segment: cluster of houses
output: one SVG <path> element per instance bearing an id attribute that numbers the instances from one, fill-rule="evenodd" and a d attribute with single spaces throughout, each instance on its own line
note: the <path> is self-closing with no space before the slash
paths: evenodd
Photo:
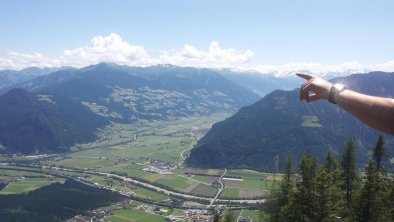
<path id="1" fill-rule="evenodd" d="M 238 222 L 252 222 L 253 220 L 249 217 L 245 217 L 241 216 L 238 218 Z"/>
<path id="2" fill-rule="evenodd" d="M 84 215 L 80 214 L 73 217 L 65 221 L 68 222 L 88 222 L 92 221 L 99 222 L 103 222 L 107 221 L 106 218 L 113 214 L 112 213 L 109 209 L 98 209 L 91 211 Z"/>
<path id="3" fill-rule="evenodd" d="M 50 155 L 46 154 L 42 154 L 38 155 L 30 155 L 25 157 L 26 159 L 31 160 L 37 160 L 46 158 L 51 157 L 56 155 L 54 154 Z"/>
<path id="4" fill-rule="evenodd" d="M 170 175 L 174 174 L 167 169 L 158 168 L 154 166 L 148 166 L 144 168 L 141 170 L 148 172 L 160 174 L 165 175 Z"/>
<path id="5" fill-rule="evenodd" d="M 214 220 L 214 216 L 211 214 L 209 214 L 207 210 L 193 209 L 189 209 L 185 211 L 187 218 L 192 221 L 205 222 L 211 222 Z"/>
<path id="6" fill-rule="evenodd" d="M 170 175 L 174 174 L 169 170 L 179 167 L 175 164 L 158 160 L 150 160 L 150 162 L 148 166 L 142 169 L 143 171 L 160 174 L 165 175 Z"/>

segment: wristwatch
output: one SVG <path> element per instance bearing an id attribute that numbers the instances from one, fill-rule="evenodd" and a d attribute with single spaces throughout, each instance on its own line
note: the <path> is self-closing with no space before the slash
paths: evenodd
<path id="1" fill-rule="evenodd" d="M 336 104 L 335 99 L 337 96 L 339 94 L 347 88 L 342 84 L 338 83 L 334 84 L 333 84 L 330 90 L 328 97 L 328 101 L 334 104 Z"/>

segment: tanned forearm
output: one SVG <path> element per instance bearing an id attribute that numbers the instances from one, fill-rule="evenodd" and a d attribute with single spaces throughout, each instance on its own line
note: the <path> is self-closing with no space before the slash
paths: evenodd
<path id="1" fill-rule="evenodd" d="M 394 100 L 389 98 L 385 98 L 370 96 L 362 94 L 347 89 L 336 96 L 335 101 L 339 106 L 356 117 L 357 118 L 368 125 L 381 131 L 390 134 L 394 135 Z"/>

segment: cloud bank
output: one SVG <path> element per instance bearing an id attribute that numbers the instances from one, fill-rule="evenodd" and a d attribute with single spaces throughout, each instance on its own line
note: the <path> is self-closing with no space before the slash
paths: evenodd
<path id="1" fill-rule="evenodd" d="M 41 67 L 56 67 L 65 66 L 82 67 L 103 62 L 108 62 L 132 66 L 148 66 L 160 64 L 170 64 L 180 66 L 207 67 L 208 68 L 231 68 L 243 70 L 255 70 L 263 73 L 272 74 L 278 76 L 285 76 L 298 71 L 308 71 L 320 75 L 344 75 L 352 73 L 362 73 L 372 71 L 379 71 L 394 72 L 394 60 L 379 64 L 369 65 L 364 65 L 355 61 L 334 65 L 329 65 L 317 63 L 291 63 L 279 65 L 250 65 L 254 55 L 254 51 L 248 50 L 240 52 L 232 48 L 221 48 L 219 42 L 215 41 L 211 42 L 207 50 L 199 49 L 190 44 L 185 45 L 180 49 L 164 50 L 157 56 L 152 56 L 141 46 L 131 44 L 125 41 L 117 34 L 113 33 L 107 36 L 97 36 L 92 38 L 89 43 L 84 46 L 78 48 L 65 50 L 61 55 L 51 57 L 36 53 L 31 54 L 15 52 L 8 52 L 0 53 L 0 69 L 12 69 L 17 70 L 32 66 Z"/>

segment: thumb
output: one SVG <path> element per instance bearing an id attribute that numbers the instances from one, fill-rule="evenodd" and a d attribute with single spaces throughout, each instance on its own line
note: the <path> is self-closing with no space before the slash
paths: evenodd
<path id="1" fill-rule="evenodd" d="M 309 94 L 309 102 L 312 102 L 320 99 L 320 97 L 318 97 L 318 95 L 314 93 L 310 93 L 312 94 Z"/>

